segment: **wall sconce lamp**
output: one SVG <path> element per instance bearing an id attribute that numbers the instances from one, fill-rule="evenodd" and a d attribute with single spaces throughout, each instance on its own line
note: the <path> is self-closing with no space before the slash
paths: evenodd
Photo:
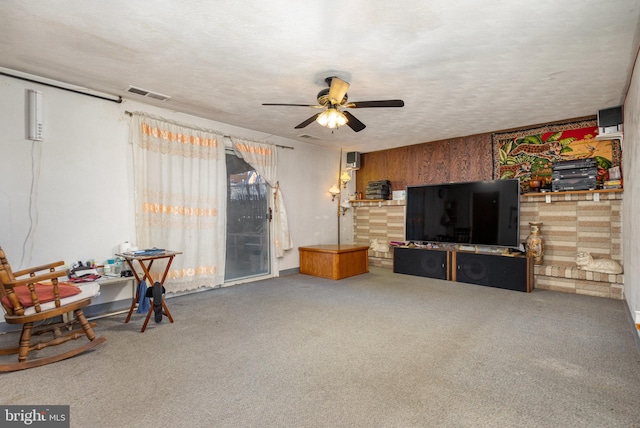
<path id="1" fill-rule="evenodd" d="M 329 190 L 329 192 L 332 196 L 332 201 L 335 201 L 336 196 L 340 195 L 341 191 L 340 190 L 336 185 L 332 185 Z"/>
<path id="2" fill-rule="evenodd" d="M 341 174 L 340 179 L 340 180 L 343 186 L 343 188 L 346 188 L 347 183 L 351 180 L 351 177 L 348 171 L 345 171 Z"/>
<path id="3" fill-rule="evenodd" d="M 350 202 L 346 200 L 339 205 L 339 209 L 340 213 L 344 216 L 346 211 L 350 208 L 351 208 Z"/>

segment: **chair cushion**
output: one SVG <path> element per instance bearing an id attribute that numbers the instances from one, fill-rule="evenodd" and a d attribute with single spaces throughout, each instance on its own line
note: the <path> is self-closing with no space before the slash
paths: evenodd
<path id="1" fill-rule="evenodd" d="M 35 291 L 38 297 L 40 304 L 53 301 L 55 300 L 53 290 L 53 286 L 50 284 L 43 284 L 37 283 L 35 286 Z M 23 307 L 28 307 L 33 306 L 30 289 L 25 284 L 20 286 L 14 287 L 14 291 Z M 61 298 L 72 296 L 80 293 L 81 291 L 77 286 L 61 282 L 58 284 L 60 297 Z M 13 308 L 13 306 L 7 296 L 3 296 L 2 302 L 5 306 Z"/>
<path id="2" fill-rule="evenodd" d="M 78 285 L 73 285 L 65 283 L 59 283 L 60 299 L 61 306 L 80 300 L 93 297 L 100 293 L 100 285 L 96 282 L 89 282 Z M 44 296 L 39 293 L 37 286 L 42 284 L 37 284 L 36 289 L 41 306 L 41 310 L 43 311 L 55 308 L 55 302 L 53 296 L 53 288 L 49 285 L 42 285 L 48 289 L 48 295 Z M 15 288 L 17 294 L 19 289 L 26 289 L 21 291 L 24 297 L 19 296 L 20 301 L 25 307 L 25 315 L 30 315 L 36 312 L 32 304 L 29 289 L 25 286 L 20 286 Z M 3 303 L 9 303 L 8 298 L 3 297 Z M 45 296 L 47 300 L 43 300 Z"/>

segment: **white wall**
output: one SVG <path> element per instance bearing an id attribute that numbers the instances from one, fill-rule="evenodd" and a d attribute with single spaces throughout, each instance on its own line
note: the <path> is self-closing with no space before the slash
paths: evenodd
<path id="1" fill-rule="evenodd" d="M 640 223 L 637 217 L 640 212 L 640 112 L 640 57 L 637 57 L 630 86 L 625 100 L 624 109 L 623 169 L 624 181 L 623 224 L 624 280 L 625 298 L 636 324 L 640 326 Z M 640 334 L 636 329 L 636 333 Z"/>
<path id="2" fill-rule="evenodd" d="M 130 118 L 124 111 L 143 111 L 177 121 L 211 129 L 235 136 L 292 146 L 294 150 L 278 149 L 280 183 L 287 208 L 294 247 L 279 263 L 278 271 L 299 267 L 298 246 L 336 242 L 338 225 L 336 203 L 332 203 L 328 189 L 337 179 L 340 150 L 269 136 L 257 132 L 129 101 L 118 104 L 0 75 L 0 244 L 15 270 L 61 259 L 70 264 L 76 261 L 94 259 L 99 262 L 111 257 L 122 241 L 135 242 L 132 151 L 128 139 Z M 44 92 L 44 142 L 31 142 L 26 138 L 27 88 Z"/>

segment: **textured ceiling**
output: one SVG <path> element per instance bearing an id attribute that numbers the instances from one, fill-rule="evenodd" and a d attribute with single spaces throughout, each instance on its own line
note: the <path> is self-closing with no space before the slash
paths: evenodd
<path id="1" fill-rule="evenodd" d="M 210 1 L 169 0 L 136 2 L 129 0 L 91 1 L 51 0 L 4 0 L 0 2 L 0 67 L 36 75 L 278 136 L 355 151 L 365 152 L 596 114 L 597 110 L 622 104 L 639 44 L 640 0 L 414 0 L 286 1 L 282 0 Z M 333 132 L 314 123 L 301 130 L 293 127 L 319 111 L 303 107 L 266 107 L 261 103 L 292 103 L 315 104 L 318 91 L 325 87 L 324 78 L 334 74 L 350 83 L 349 102 L 403 98 L 405 108 L 349 109 L 367 128 L 357 134 L 345 126 Z M 171 100 L 161 103 L 124 92 L 131 85 L 170 96 Z"/>

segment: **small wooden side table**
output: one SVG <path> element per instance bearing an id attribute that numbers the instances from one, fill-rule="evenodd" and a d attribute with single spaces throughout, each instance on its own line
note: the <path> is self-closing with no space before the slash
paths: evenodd
<path id="1" fill-rule="evenodd" d="M 300 265 L 300 273 L 337 280 L 344 278 L 361 274 L 368 272 L 368 246 L 361 246 L 346 244 L 337 244 L 335 245 L 320 245 L 304 247 L 299 247 Z"/>
<path id="2" fill-rule="evenodd" d="M 170 267 L 175 256 L 183 253 L 176 251 L 170 251 L 167 250 L 153 254 L 146 254 L 124 253 L 115 255 L 124 258 L 132 271 L 136 279 L 138 284 L 145 279 L 152 287 L 154 284 L 153 279 L 150 273 L 150 269 L 155 261 L 161 259 L 167 259 L 167 263 L 162 276 L 159 282 L 163 286 L 169 271 Z M 136 287 L 135 297 L 127 316 L 125 323 L 129 322 L 136 305 L 139 300 L 140 287 Z M 172 323 L 174 322 L 163 296 L 162 301 L 163 311 Z M 146 328 L 154 308 L 152 304 L 140 332 L 144 332 Z M 143 271 L 142 277 L 138 274 L 134 266 L 134 261 L 138 261 Z"/>

